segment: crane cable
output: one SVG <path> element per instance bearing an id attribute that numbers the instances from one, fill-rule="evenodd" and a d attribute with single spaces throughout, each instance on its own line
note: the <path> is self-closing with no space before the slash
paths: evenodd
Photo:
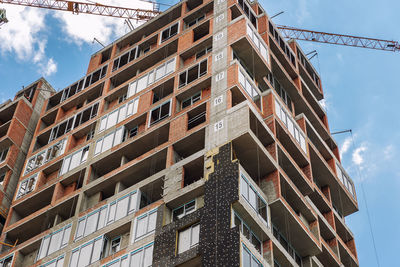
<path id="1" fill-rule="evenodd" d="M 376 244 L 372 226 L 369 210 L 367 201 L 366 196 L 365 190 L 363 185 L 363 181 L 362 177 L 363 177 L 360 167 L 357 163 L 356 165 L 355 163 L 358 174 L 360 182 L 361 189 L 366 209 L 367 216 L 369 227 L 370 232 L 374 250 L 375 257 L 377 264 L 378 267 L 380 267 L 380 264 L 378 256 Z M 352 145 L 354 150 L 355 148 L 355 144 L 354 137 L 352 131 L 350 131 L 352 140 Z"/>

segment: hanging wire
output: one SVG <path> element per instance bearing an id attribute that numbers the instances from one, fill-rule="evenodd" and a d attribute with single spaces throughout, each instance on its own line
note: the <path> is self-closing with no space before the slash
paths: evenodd
<path id="1" fill-rule="evenodd" d="M 369 210 L 367 201 L 366 196 L 365 190 L 363 184 L 363 176 L 360 167 L 356 163 L 356 167 L 358 174 L 360 182 L 360 184 L 363 196 L 364 202 L 366 209 L 367 216 L 369 227 L 370 232 L 373 245 L 375 257 L 377 264 L 378 267 L 380 266 L 375 239 L 372 226 Z M 355 144 L 354 137 L 352 131 L 351 132 L 351 133 L 353 149 L 355 149 Z"/>

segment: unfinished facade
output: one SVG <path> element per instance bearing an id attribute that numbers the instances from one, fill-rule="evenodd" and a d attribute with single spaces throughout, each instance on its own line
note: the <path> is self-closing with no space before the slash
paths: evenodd
<path id="1" fill-rule="evenodd" d="M 0 105 L 0 231 L 3 229 L 7 216 L 21 173 L 33 136 L 33 133 L 38 122 L 44 102 L 56 91 L 47 83 L 45 79 L 42 78 L 19 91 L 15 96 L 13 100 L 8 100 Z"/>
<path id="2" fill-rule="evenodd" d="M 326 113 L 319 103 L 323 96 L 320 78 L 296 42 L 284 40 L 261 6 L 242 0 L 186 0 L 179 3 L 92 56 L 86 76 L 48 98 L 41 112 L 2 235 L 2 242 L 17 245 L 13 248 L 4 245 L 0 263 L 4 266 L 135 266 L 241 266 L 245 267 L 264 266 L 359 266 L 353 234 L 345 224 L 345 217 L 358 209 L 353 182 L 342 168 L 337 145 L 330 134 Z"/>

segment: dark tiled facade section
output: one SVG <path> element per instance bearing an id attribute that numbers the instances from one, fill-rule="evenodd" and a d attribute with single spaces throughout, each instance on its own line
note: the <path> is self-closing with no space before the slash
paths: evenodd
<path id="1" fill-rule="evenodd" d="M 231 143 L 228 143 L 219 148 L 219 153 L 213 156 L 214 168 L 214 172 L 210 174 L 208 179 L 205 184 L 205 205 L 204 212 L 202 216 L 200 249 L 202 256 L 202 260 L 203 266 L 239 266 L 240 259 L 239 254 L 239 232 L 237 228 L 231 228 L 231 207 L 234 202 L 238 200 L 238 168 L 239 170 L 238 162 L 232 162 L 231 157 L 232 159 Z"/>

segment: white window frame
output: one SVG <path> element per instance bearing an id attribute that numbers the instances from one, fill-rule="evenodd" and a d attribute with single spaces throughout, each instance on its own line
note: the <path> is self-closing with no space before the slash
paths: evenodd
<path id="1" fill-rule="evenodd" d="M 78 224 L 74 239 L 75 241 L 87 236 L 101 229 L 109 224 L 113 223 L 139 210 L 140 204 L 141 194 L 141 190 L 133 190 L 133 191 L 123 196 L 118 199 L 107 204 L 83 216 L 78 219 Z M 110 214 L 111 210 L 110 207 L 115 204 L 117 209 L 118 202 L 125 199 L 125 198 L 129 198 L 127 206 L 126 212 L 123 216 L 118 219 L 115 218 L 116 213 L 114 210 L 114 214 Z M 94 232 L 86 232 L 88 222 L 88 218 L 98 213 L 97 219 L 95 223 L 96 225 Z M 109 216 L 113 216 L 111 221 L 109 220 Z"/>
<path id="2" fill-rule="evenodd" d="M 179 219 L 180 219 L 196 211 L 198 208 L 197 198 L 196 198 L 172 210 L 172 222 L 174 219 L 174 212 L 179 209 L 182 208 L 183 208 L 183 212 L 182 215 L 177 216 L 178 218 Z M 186 209 L 188 204 L 194 203 L 194 208 L 191 210 L 187 211 Z"/>
<path id="3" fill-rule="evenodd" d="M 200 224 L 198 223 L 196 223 L 178 232 L 177 249 L 177 253 L 180 254 L 193 248 L 199 245 L 200 237 Z M 189 231 L 189 236 L 190 236 L 189 240 L 189 244 L 185 244 L 181 244 L 181 240 L 183 237 L 183 233 L 187 233 L 185 232 Z M 195 234 L 197 230 L 198 235 L 197 238 L 194 239 L 194 232 Z M 196 242 L 192 240 L 197 240 L 197 242 Z M 181 247 L 181 245 L 185 246 L 183 247 Z"/>
<path id="4" fill-rule="evenodd" d="M 131 243 L 134 243 L 154 233 L 155 232 L 157 217 L 157 212 L 158 208 L 156 208 L 138 216 L 134 218 L 133 235 L 132 233 Z M 137 235 L 138 225 L 138 220 L 144 219 L 142 218 L 146 218 L 146 229 L 145 233 L 140 236 L 135 236 Z M 154 214 L 156 215 L 154 229 L 149 228 L 153 226 L 149 225 L 150 217 L 150 216 Z"/>
<path id="5" fill-rule="evenodd" d="M 241 250 L 241 266 L 244 267 L 261 267 L 263 266 L 261 262 L 257 259 L 250 250 L 244 243 L 242 243 Z M 248 253 L 248 254 L 250 258 L 250 266 L 245 265 L 243 253 Z M 256 265 L 253 265 L 253 264 L 255 260 Z"/>
<path id="6" fill-rule="evenodd" d="M 63 163 L 61 167 L 59 172 L 59 176 L 63 175 L 74 169 L 75 169 L 82 165 L 87 160 L 87 155 L 86 153 L 86 157 L 84 160 L 83 157 L 83 151 L 87 149 L 88 149 L 87 152 L 88 154 L 89 153 L 90 147 L 89 145 L 86 146 L 72 153 L 64 158 Z M 73 156 L 78 155 L 76 154 L 80 153 L 80 159 L 78 165 L 72 168 L 71 169 L 71 164 Z M 64 172 L 65 165 L 67 161 L 68 166 L 66 170 Z"/>
<path id="7" fill-rule="evenodd" d="M 9 152 L 9 147 L 6 148 L 1 151 L 0 152 L 0 164 L 4 162 L 6 160 L 8 152 Z"/>
<path id="8" fill-rule="evenodd" d="M 162 79 L 169 75 L 169 74 L 174 73 L 176 69 L 177 57 L 173 57 L 164 62 L 148 72 L 139 78 L 138 78 L 130 83 L 128 87 L 127 97 L 129 98 L 134 95 L 144 90 L 146 90 L 149 86 L 157 81 Z M 165 69 L 164 75 L 158 79 L 155 79 L 155 72 L 159 67 L 164 67 Z M 138 91 L 138 86 L 139 80 L 143 80 L 141 79 L 146 80 L 145 87 L 139 90 Z M 168 65 L 173 63 L 173 67 L 171 71 L 168 71 Z"/>
<path id="9" fill-rule="evenodd" d="M 39 260 L 48 256 L 68 245 L 69 240 L 71 234 L 72 224 L 69 224 L 64 227 L 61 228 L 42 238 L 41 244 L 37 256 L 37 260 Z M 52 237 L 58 234 L 59 232 L 61 236 L 59 241 L 57 245 L 57 249 L 49 253 L 50 246 L 52 241 Z"/>
<path id="10" fill-rule="evenodd" d="M 108 242 L 107 241 L 106 237 L 102 235 L 85 243 L 84 244 L 73 249 L 71 255 L 69 266 L 69 267 L 73 267 L 80 266 L 79 263 L 80 258 L 81 260 L 81 255 L 82 249 L 90 245 L 92 246 L 90 251 L 90 255 L 83 255 L 83 257 L 89 257 L 88 262 L 90 263 L 89 264 L 84 266 L 88 266 L 99 260 L 104 256 L 102 253 L 104 242 Z M 95 242 L 101 242 L 100 250 L 98 254 L 99 254 L 99 259 L 93 257 L 97 255 L 94 253 L 98 251 L 95 251 L 95 248 L 98 243 Z M 72 260 L 74 256 L 75 255 L 77 255 L 76 264 L 77 265 L 72 265 L 75 264 Z M 75 253 L 76 253 L 78 254 L 74 254 Z"/>
<path id="11" fill-rule="evenodd" d="M 255 211 L 260 218 L 268 225 L 269 216 L 268 211 L 268 202 L 261 196 L 256 188 L 246 176 L 244 173 L 240 172 L 239 189 L 240 193 L 242 196 L 249 204 Z M 265 205 L 266 218 L 263 218 L 260 214 L 259 208 L 260 210 L 259 204 L 258 197 Z M 250 190 L 254 193 L 255 197 L 256 197 L 254 205 L 251 203 L 250 196 Z M 242 193 L 243 186 L 246 186 L 247 194 L 245 195 L 243 191 Z"/>
<path id="12" fill-rule="evenodd" d="M 51 260 L 39 266 L 42 267 L 63 267 L 64 262 L 65 258 L 65 254 L 63 255 L 62 255 Z"/>
<path id="13" fill-rule="evenodd" d="M 154 242 L 151 242 L 139 248 L 135 249 L 135 250 L 116 259 L 114 259 L 107 263 L 101 266 L 104 267 L 124 267 L 128 266 L 143 267 L 148 267 L 152 265 L 144 265 L 145 261 L 145 255 L 146 251 L 150 251 L 151 252 L 150 257 L 151 255 L 151 264 L 153 260 L 153 256 Z M 139 261 L 137 261 L 133 262 L 133 258 L 135 254 L 139 256 Z"/>
<path id="14" fill-rule="evenodd" d="M 160 44 L 161 44 L 169 40 L 173 37 L 179 35 L 180 31 L 180 21 L 177 22 L 166 28 L 160 32 L 159 43 Z M 174 26 L 177 25 L 177 33 L 171 36 L 170 34 L 169 37 L 167 39 L 163 40 L 162 41 L 162 36 L 165 31 L 169 30 Z"/>
<path id="15" fill-rule="evenodd" d="M 152 109 L 151 110 L 149 113 L 148 127 L 150 127 L 155 124 L 156 124 L 161 121 L 171 116 L 172 104 L 172 103 L 171 99 L 167 99 L 169 100 L 163 102 L 163 103 Z M 165 103 L 169 103 L 169 111 L 168 116 L 167 116 L 163 118 L 159 117 L 156 121 L 152 122 L 151 121 L 153 111 L 157 110 L 158 108 L 160 111 L 160 116 L 161 114 L 161 108 Z"/>
<path id="16" fill-rule="evenodd" d="M 258 51 L 264 60 L 269 64 L 269 54 L 267 46 L 264 42 L 264 41 L 258 33 L 257 30 L 255 30 L 253 25 L 249 23 L 247 23 L 247 34 L 255 45 Z M 263 52 L 264 50 L 265 52 L 265 53 Z"/>
<path id="17" fill-rule="evenodd" d="M 100 155 L 101 154 L 105 152 L 122 143 L 124 136 L 125 126 L 120 126 L 122 127 L 119 127 L 115 130 L 98 139 L 95 143 L 95 147 L 94 156 Z M 108 137 L 109 137 L 112 136 L 110 143 L 109 148 L 105 149 L 104 144 L 104 140 Z"/>
<path id="18" fill-rule="evenodd" d="M 37 182 L 38 176 L 37 172 L 36 174 L 33 175 L 25 179 L 20 182 L 16 196 L 16 199 L 18 199 L 31 192 L 35 190 Z M 32 187 L 29 191 L 25 191 L 22 193 L 20 193 L 21 188 L 24 183 L 29 183 L 29 179 L 30 181 L 31 179 L 35 179 L 34 180 Z M 24 190 L 26 190 L 25 188 Z"/>

